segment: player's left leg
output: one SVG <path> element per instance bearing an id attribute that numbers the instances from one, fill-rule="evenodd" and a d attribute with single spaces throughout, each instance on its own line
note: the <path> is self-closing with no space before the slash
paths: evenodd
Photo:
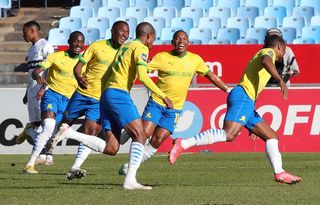
<path id="1" fill-rule="evenodd" d="M 255 125 L 252 129 L 253 133 L 260 137 L 265 141 L 266 145 L 266 154 L 272 166 L 274 174 L 274 177 L 276 181 L 285 183 L 290 184 L 292 184 L 297 183 L 301 181 L 301 177 L 293 175 L 290 174 L 283 169 L 282 164 L 282 159 L 281 154 L 278 147 L 278 137 L 276 132 L 269 126 L 264 122 L 263 121 L 256 124 Z"/>

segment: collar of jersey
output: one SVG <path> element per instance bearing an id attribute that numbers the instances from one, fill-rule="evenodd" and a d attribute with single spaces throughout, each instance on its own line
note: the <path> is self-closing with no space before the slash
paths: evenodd
<path id="1" fill-rule="evenodd" d="M 182 54 L 184 55 L 179 56 L 175 50 L 173 50 L 172 49 L 171 54 L 177 57 L 182 58 L 187 55 L 188 52 L 186 51 Z"/>
<path id="2" fill-rule="evenodd" d="M 120 50 L 115 48 L 114 48 L 111 43 L 110 40 L 112 39 L 107 39 L 106 42 L 107 46 L 108 45 L 115 50 Z"/>
<path id="3" fill-rule="evenodd" d="M 65 56 L 67 56 L 71 58 L 73 59 L 79 58 L 81 55 L 82 54 L 79 54 L 72 58 L 73 57 L 70 57 L 69 53 L 67 52 L 69 51 L 64 51 Z"/>

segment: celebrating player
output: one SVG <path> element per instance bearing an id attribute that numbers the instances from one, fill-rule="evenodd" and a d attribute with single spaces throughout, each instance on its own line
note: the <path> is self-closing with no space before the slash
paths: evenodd
<path id="1" fill-rule="evenodd" d="M 175 32 L 172 39 L 172 45 L 174 46 L 174 50 L 165 52 L 161 52 L 155 55 L 152 60 L 148 65 L 149 71 L 158 71 L 158 81 L 157 86 L 171 99 L 175 109 L 169 109 L 155 93 L 151 95 L 142 115 L 142 119 L 145 132 L 149 138 L 150 135 L 151 137 L 150 141 L 145 144 L 144 153 L 142 160 L 143 162 L 153 156 L 164 140 L 168 138 L 173 132 L 182 110 L 187 94 L 190 83 L 195 73 L 203 75 L 222 90 L 227 92 L 230 90 L 218 76 L 211 72 L 199 55 L 186 51 L 190 43 L 186 32 L 181 30 Z M 126 175 L 128 164 L 124 164 L 119 170 L 119 174 Z"/>
<path id="2" fill-rule="evenodd" d="M 66 51 L 62 51 L 51 54 L 46 61 L 40 63 L 37 68 L 33 71 L 32 76 L 37 82 L 39 84 L 48 85 L 49 88 L 45 91 L 44 95 L 41 101 L 41 110 L 43 131 L 35 138 L 35 144 L 28 162 L 24 168 L 23 172 L 30 174 L 35 174 L 39 172 L 34 169 L 35 161 L 40 152 L 49 139 L 53 134 L 55 129 L 56 123 L 61 121 L 64 112 L 71 96 L 77 87 L 77 80 L 74 78 L 73 69 L 79 59 L 80 53 L 82 51 L 84 42 L 84 37 L 82 33 L 77 31 L 71 33 L 68 42 L 70 48 Z M 48 71 L 47 80 L 40 75 L 41 72 L 46 69 L 50 69 Z"/>
<path id="3" fill-rule="evenodd" d="M 212 144 L 218 142 L 231 142 L 236 138 L 243 127 L 245 127 L 265 141 L 266 145 L 266 153 L 274 171 L 274 177 L 276 181 L 291 184 L 299 182 L 302 178 L 290 174 L 282 168 L 282 158 L 278 148 L 278 137 L 275 131 L 267 125 L 255 110 L 254 106 L 260 92 L 263 90 L 271 76 L 275 78 L 279 84 L 284 98 L 287 99 L 288 95 L 288 90 L 286 85 L 277 71 L 275 67 L 275 61 L 281 60 L 285 52 L 286 45 L 283 39 L 278 36 L 273 36 L 268 38 L 265 44 L 265 47 L 256 53 L 249 63 L 238 85 L 229 93 L 227 101 L 227 112 L 224 121 L 224 125 L 222 130 L 213 128 L 203 132 L 193 137 L 186 139 L 177 138 L 170 152 L 169 161 L 173 164 L 183 151 L 193 146 L 198 146 Z"/>
<path id="4" fill-rule="evenodd" d="M 152 25 L 146 22 L 143 22 L 137 25 L 136 32 L 137 37 L 134 41 L 124 44 L 117 53 L 114 60 L 106 73 L 106 79 L 105 88 L 100 99 L 100 105 L 102 125 L 105 131 L 106 141 L 94 136 L 90 136 L 75 131 L 66 124 L 62 124 L 59 131 L 53 141 L 53 146 L 60 141 L 66 138 L 75 139 L 94 150 L 104 154 L 115 155 L 119 149 L 119 142 L 122 128 L 125 128 L 132 137 L 133 141 L 131 145 L 128 173 L 123 185 L 124 189 L 151 189 L 152 187 L 139 184 L 136 179 L 136 173 L 141 163 L 144 150 L 144 144 L 147 137 L 143 129 L 143 125 L 136 107 L 133 102 L 129 93 L 136 77 L 148 88 L 154 93 L 159 96 L 167 107 L 173 108 L 172 102 L 153 82 L 147 74 L 147 64 L 148 54 L 155 38 L 155 31 Z"/>
<path id="5" fill-rule="evenodd" d="M 118 21 L 113 24 L 111 31 L 112 34 L 111 39 L 96 41 L 90 45 L 74 68 L 74 73 L 78 83 L 78 88 L 71 98 L 62 121 L 70 125 L 71 126 L 78 117 L 85 115 L 84 132 L 85 134 L 97 136 L 101 129 L 100 116 L 99 101 L 101 94 L 101 81 L 104 74 L 113 60 L 121 45 L 123 45 L 128 38 L 129 32 L 129 27 L 126 21 Z M 80 167 L 86 159 L 92 150 L 80 143 L 76 157 L 76 160 L 70 169 L 67 174 L 67 179 L 71 180 L 75 178 L 81 178 L 86 175 L 86 170 L 80 169 Z M 86 68 L 82 75 L 82 69 L 85 64 Z"/>

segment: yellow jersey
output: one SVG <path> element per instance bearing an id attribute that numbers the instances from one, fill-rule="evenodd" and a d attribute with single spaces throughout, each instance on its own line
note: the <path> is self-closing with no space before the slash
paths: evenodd
<path id="1" fill-rule="evenodd" d="M 275 51 L 271 48 L 264 48 L 257 52 L 254 56 L 250 61 L 245 71 L 240 80 L 239 85 L 241 85 L 244 89 L 249 97 L 255 102 L 259 94 L 265 87 L 271 76 L 271 74 L 262 66 L 261 61 L 261 57 L 267 55 L 271 57 L 274 64 L 275 62 L 276 56 Z"/>
<path id="2" fill-rule="evenodd" d="M 73 73 L 73 69 L 74 67 L 77 63 L 79 59 L 79 55 L 73 58 L 69 56 L 68 52 L 64 51 L 60 51 L 49 55 L 46 60 L 38 64 L 38 66 L 40 66 L 44 69 L 48 69 L 47 79 L 48 87 L 58 93 L 66 97 L 70 98 L 76 89 L 78 85 Z"/>
<path id="3" fill-rule="evenodd" d="M 157 85 L 169 98 L 172 102 L 175 109 L 182 109 L 184 105 L 190 83 L 195 73 L 203 75 L 207 74 L 210 70 L 206 65 L 203 60 L 199 55 L 189 52 L 185 52 L 184 56 L 178 56 L 173 52 L 161 52 L 157 54 L 153 57 L 151 61 L 148 65 L 149 71 L 158 71 L 158 78 Z M 152 93 L 151 97 L 154 101 L 163 106 L 165 106 L 162 100 L 159 96 Z"/>
<path id="4" fill-rule="evenodd" d="M 86 69 L 84 70 L 83 75 L 86 79 L 88 83 L 87 89 L 83 89 L 78 85 L 77 91 L 83 95 L 91 97 L 99 100 L 101 95 L 101 81 L 104 74 L 112 62 L 118 50 L 112 47 L 109 40 L 101 40 L 93 43 L 88 47 L 84 54 L 79 60 L 86 65 Z"/>
<path id="5" fill-rule="evenodd" d="M 107 71 L 104 77 L 106 81 L 104 89 L 113 88 L 120 89 L 129 92 L 131 89 L 137 76 L 141 82 L 149 89 L 156 94 L 163 98 L 165 97 L 165 94 L 155 85 L 151 79 L 147 74 L 147 62 L 149 51 L 148 47 L 142 43 L 139 39 L 135 39 L 135 40 L 127 43 L 121 46 L 114 59 L 114 60 Z"/>

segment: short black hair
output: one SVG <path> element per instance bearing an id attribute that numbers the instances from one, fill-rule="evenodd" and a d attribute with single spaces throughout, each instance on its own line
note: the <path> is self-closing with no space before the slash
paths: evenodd
<path id="1" fill-rule="evenodd" d="M 69 40 L 67 41 L 71 41 L 74 37 L 75 39 L 75 36 L 80 35 L 84 38 L 85 38 L 83 33 L 79 31 L 76 31 L 72 32 L 69 36 Z"/>
<path id="2" fill-rule="evenodd" d="M 173 38 L 171 39 L 175 39 L 178 34 L 178 33 L 182 32 L 183 33 L 188 37 L 186 38 L 189 38 L 187 32 L 183 30 L 179 30 L 177 31 L 173 34 Z"/>
<path id="3" fill-rule="evenodd" d="M 23 27 L 27 28 L 32 27 L 36 27 L 37 30 L 40 30 L 40 26 L 39 23 L 33 20 L 31 21 L 29 21 L 24 24 Z"/>
<path id="4" fill-rule="evenodd" d="M 147 22 L 141 22 L 143 23 L 139 23 L 136 28 L 136 36 L 139 37 L 146 34 L 155 33 L 155 30 L 153 26 L 151 26 L 153 25 Z"/>
<path id="5" fill-rule="evenodd" d="M 118 26 L 118 25 L 123 24 L 127 25 L 129 27 L 128 23 L 125 21 L 120 20 L 115 22 L 114 22 L 111 29 L 112 30 Z"/>
<path id="6" fill-rule="evenodd" d="M 277 42 L 279 42 L 284 45 L 286 44 L 284 40 L 284 39 L 277 35 L 272 35 L 267 37 L 266 36 L 264 44 L 264 48 L 271 48 L 275 46 L 276 46 Z"/>

